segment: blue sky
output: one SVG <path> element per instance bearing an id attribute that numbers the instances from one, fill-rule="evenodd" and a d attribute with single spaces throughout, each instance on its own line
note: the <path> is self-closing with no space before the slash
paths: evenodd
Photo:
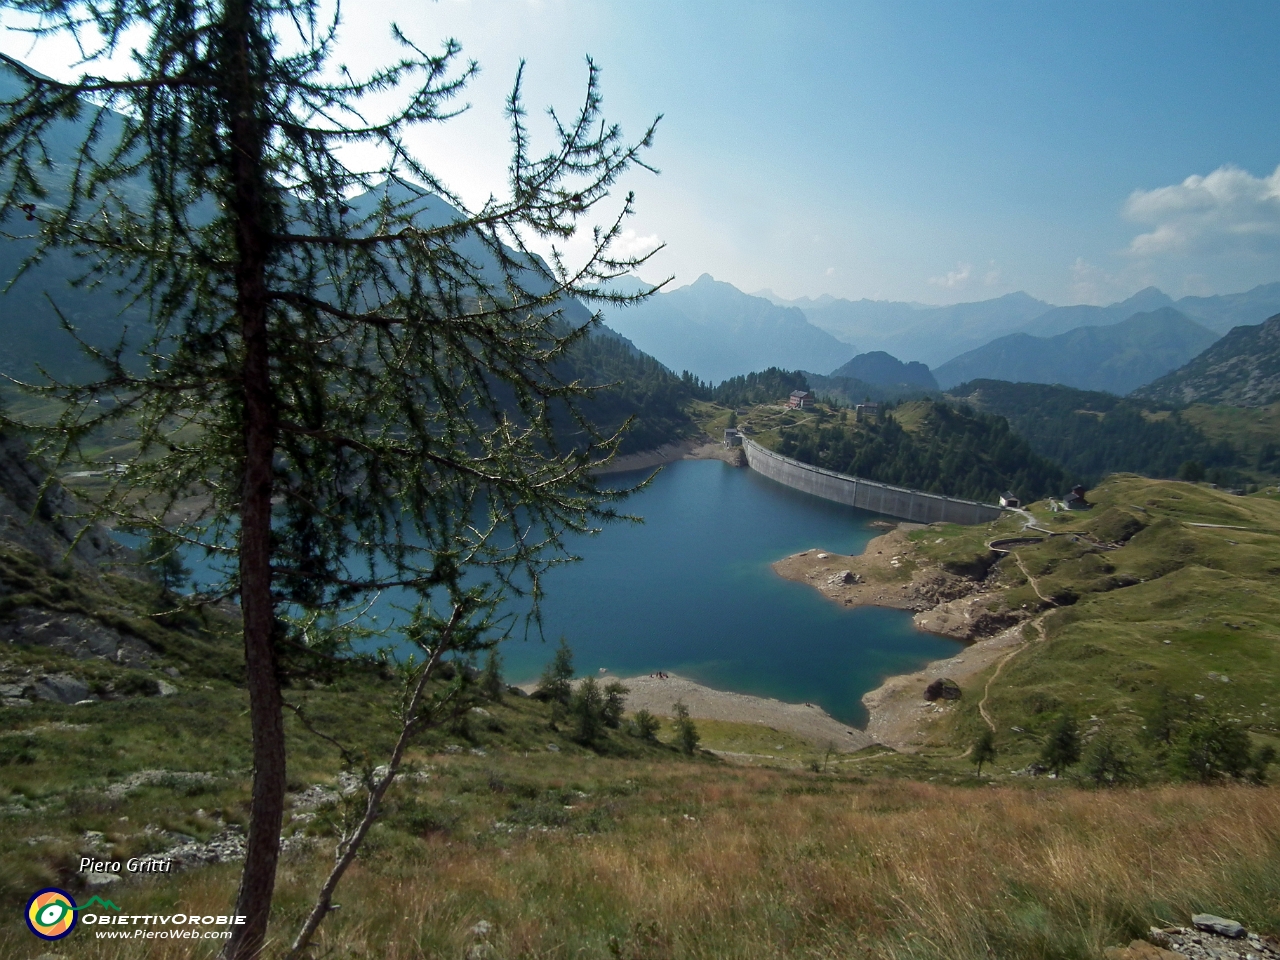
<path id="1" fill-rule="evenodd" d="M 632 245 L 666 242 L 645 276 L 687 283 L 705 271 L 749 291 L 944 302 L 983 299 L 1019 289 L 1056 303 L 1111 302 L 1153 282 L 1173 295 L 1229 292 L 1280 279 L 1280 65 L 1273 48 L 1280 31 L 1280 5 L 1272 3 L 784 3 L 575 0 L 369 0 L 347 6 L 344 58 L 355 68 L 388 56 L 391 19 L 425 45 L 454 36 L 483 69 L 468 93 L 469 113 L 417 138 L 424 157 L 471 203 L 502 189 L 507 150 L 501 105 L 521 57 L 527 61 L 527 104 L 572 107 L 581 92 L 587 53 L 603 68 L 606 113 L 636 134 L 658 112 L 664 116 L 651 158 L 663 174 L 630 177 L 640 210 L 630 224 Z M 67 72 L 56 47 L 32 49 L 23 39 L 0 36 L 2 49 L 56 75 Z"/>

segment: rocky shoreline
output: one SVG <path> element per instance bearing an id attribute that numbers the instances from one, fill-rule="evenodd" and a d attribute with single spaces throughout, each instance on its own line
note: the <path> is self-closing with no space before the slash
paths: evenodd
<path id="1" fill-rule="evenodd" d="M 891 677 L 861 699 L 870 716 L 865 733 L 874 741 L 906 753 L 937 744 L 930 729 L 953 705 L 947 699 L 925 700 L 924 691 L 931 682 L 945 678 L 963 686 L 1023 645 L 1023 627 L 1030 613 L 1005 609 L 1003 594 L 989 579 L 962 576 L 943 569 L 940 565 L 920 563 L 907 534 L 924 529 L 924 525 L 905 523 L 870 541 L 862 554 L 853 556 L 817 549 L 803 551 L 773 563 L 773 570 L 785 578 L 810 585 L 828 599 L 845 606 L 879 606 L 913 612 L 916 628 L 968 644 L 967 648 L 950 658 L 931 662 L 918 672 Z"/>

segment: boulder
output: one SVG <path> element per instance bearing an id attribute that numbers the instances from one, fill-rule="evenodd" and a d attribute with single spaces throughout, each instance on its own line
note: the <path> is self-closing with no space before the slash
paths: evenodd
<path id="1" fill-rule="evenodd" d="M 1243 926 L 1235 921 L 1208 914 L 1197 914 L 1192 917 L 1192 924 L 1196 929 L 1206 932 L 1214 933 L 1228 938 L 1237 939 L 1245 937 L 1247 932 Z"/>
<path id="2" fill-rule="evenodd" d="M 925 688 L 924 699 L 929 701 L 946 700 L 957 700 L 961 698 L 962 692 L 959 686 L 955 681 L 948 678 L 936 678 Z"/>
<path id="3" fill-rule="evenodd" d="M 91 698 L 89 687 L 82 681 L 68 674 L 46 675 L 35 682 L 34 695 L 37 699 L 65 704 L 75 704 Z"/>

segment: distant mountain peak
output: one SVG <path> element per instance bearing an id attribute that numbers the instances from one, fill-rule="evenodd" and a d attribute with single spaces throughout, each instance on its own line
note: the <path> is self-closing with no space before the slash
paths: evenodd
<path id="1" fill-rule="evenodd" d="M 1149 286 L 1140 290 L 1124 300 L 1111 306 L 1131 309 L 1135 312 L 1143 312 L 1174 305 L 1174 301 L 1166 294 L 1155 286 Z"/>

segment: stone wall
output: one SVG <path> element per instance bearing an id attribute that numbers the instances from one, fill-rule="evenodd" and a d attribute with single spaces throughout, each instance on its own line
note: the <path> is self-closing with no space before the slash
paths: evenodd
<path id="1" fill-rule="evenodd" d="M 809 465 L 777 454 L 744 437 L 743 446 L 749 467 L 765 476 L 791 487 L 828 500 L 920 523 L 945 522 L 972 524 L 988 522 L 1001 516 L 1003 510 L 998 506 L 911 490 L 870 481 Z"/>

